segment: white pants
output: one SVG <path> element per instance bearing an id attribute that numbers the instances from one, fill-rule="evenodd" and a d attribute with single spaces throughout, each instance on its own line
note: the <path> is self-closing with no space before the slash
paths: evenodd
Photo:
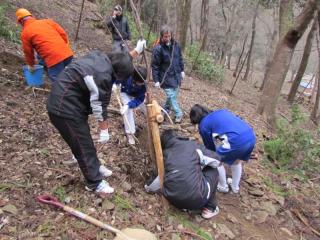
<path id="1" fill-rule="evenodd" d="M 128 110 L 123 116 L 124 129 L 127 134 L 135 134 L 136 130 L 136 126 L 134 120 L 134 113 L 132 108 L 129 108 Z M 121 100 L 123 105 L 127 104 L 134 98 L 125 93 L 121 92 L 120 94 Z M 128 121 L 125 120 L 125 116 L 126 117 Z"/>

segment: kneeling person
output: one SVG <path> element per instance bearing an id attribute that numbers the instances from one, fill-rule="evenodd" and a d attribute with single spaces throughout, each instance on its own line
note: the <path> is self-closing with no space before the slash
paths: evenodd
<path id="1" fill-rule="evenodd" d="M 194 141 L 189 140 L 185 138 L 177 136 L 175 132 L 171 130 L 166 130 L 161 136 L 161 143 L 163 152 L 165 172 L 162 193 L 169 202 L 176 207 L 182 209 L 195 210 L 202 209 L 202 217 L 207 219 L 211 218 L 219 213 L 219 210 L 215 194 L 216 192 L 218 181 L 218 172 L 216 168 L 220 163 L 218 156 L 213 152 L 208 150 L 203 146 Z M 154 192 L 160 190 L 160 185 L 159 176 L 149 185 L 144 188 L 149 192 Z"/>

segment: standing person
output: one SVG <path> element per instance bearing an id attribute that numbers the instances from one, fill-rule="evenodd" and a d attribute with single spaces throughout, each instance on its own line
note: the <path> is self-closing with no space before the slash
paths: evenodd
<path id="1" fill-rule="evenodd" d="M 239 186 L 242 173 L 242 161 L 248 161 L 256 143 L 256 138 L 252 127 L 242 119 L 226 109 L 222 109 L 211 112 L 203 106 L 196 104 L 191 108 L 190 115 L 190 119 L 193 124 L 198 124 L 199 132 L 206 147 L 210 150 L 215 151 L 221 157 L 221 161 L 231 166 L 232 177 L 231 188 L 233 193 L 239 193 Z M 226 193 L 230 190 L 226 178 L 226 172 L 223 164 L 218 167 L 219 175 L 218 191 Z"/>
<path id="2" fill-rule="evenodd" d="M 173 39 L 172 34 L 172 29 L 168 26 L 164 25 L 161 29 L 160 34 L 160 40 L 159 44 L 154 47 L 152 57 L 152 73 L 153 79 L 155 83 L 155 87 L 164 89 L 167 99 L 164 108 L 168 111 L 173 110 L 175 114 L 175 122 L 178 123 L 182 122 L 183 113 L 179 105 L 178 100 L 179 87 L 181 86 L 181 80 L 185 78 L 184 68 L 184 64 L 180 47 L 178 43 Z"/>
<path id="3" fill-rule="evenodd" d="M 129 145 L 134 145 L 135 143 L 134 135 L 136 130 L 135 124 L 134 113 L 133 109 L 139 107 L 143 102 L 145 98 L 146 91 L 145 80 L 147 76 L 147 72 L 146 68 L 142 67 L 138 67 L 134 70 L 134 74 L 121 84 L 121 91 L 120 96 L 123 104 L 124 104 L 120 111 L 124 119 L 124 123 L 125 131 L 128 141 Z"/>
<path id="4" fill-rule="evenodd" d="M 100 51 L 93 51 L 70 64 L 59 76 L 56 82 L 52 85 L 52 89 L 47 104 L 47 109 L 51 123 L 57 128 L 63 138 L 69 146 L 78 163 L 86 181 L 86 189 L 90 191 L 95 191 L 98 195 L 103 196 L 115 190 L 105 181 L 101 179 L 104 177 L 110 176 L 112 172 L 100 164 L 90 132 L 90 128 L 88 122 L 88 115 L 92 113 L 99 123 L 100 135 L 98 142 L 103 143 L 108 141 L 109 137 L 107 117 L 107 107 L 110 100 L 112 89 L 113 79 L 117 80 L 121 82 L 125 80 L 133 74 L 132 56 L 136 56 L 142 52 L 145 45 L 145 40 L 139 40 L 135 49 L 129 53 L 127 52 L 113 52 L 109 54 L 105 54 Z"/>
<path id="5" fill-rule="evenodd" d="M 114 8 L 114 9 L 112 14 L 107 21 L 107 26 L 110 30 L 112 34 L 113 43 L 112 50 L 120 50 L 124 48 L 122 40 L 122 37 L 124 41 L 130 41 L 131 39 L 131 35 L 127 18 L 123 15 L 123 10 L 121 6 L 117 4 Z M 121 36 L 119 34 L 120 32 Z"/>
<path id="6" fill-rule="evenodd" d="M 35 62 L 35 52 L 39 55 L 41 60 L 43 60 L 47 69 L 50 80 L 54 82 L 59 74 L 67 65 L 71 63 L 73 57 L 73 53 L 69 46 L 69 41 L 66 33 L 62 27 L 51 19 L 46 19 L 36 20 L 27 9 L 19 8 L 16 13 L 17 22 L 22 26 L 21 39 L 26 62 L 29 66 L 29 70 L 33 73 Z"/>
<path id="7" fill-rule="evenodd" d="M 161 143 L 163 151 L 165 173 L 162 191 L 163 194 L 168 201 L 176 207 L 182 209 L 195 210 L 202 209 L 202 217 L 207 219 L 211 218 L 219 213 L 219 209 L 215 194 L 218 182 L 218 172 L 216 168 L 220 164 L 219 157 L 213 152 L 207 149 L 202 145 L 195 142 L 179 136 L 172 130 L 166 130 L 161 135 Z M 155 192 L 160 190 L 160 185 L 159 176 L 150 184 L 145 186 L 146 192 Z"/>

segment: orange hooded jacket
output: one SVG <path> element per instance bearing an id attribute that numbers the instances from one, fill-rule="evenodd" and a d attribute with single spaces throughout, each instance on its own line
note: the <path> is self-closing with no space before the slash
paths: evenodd
<path id="1" fill-rule="evenodd" d="M 39 54 L 44 61 L 47 67 L 49 68 L 72 56 L 73 56 L 73 52 L 68 45 L 69 44 L 67 34 L 61 26 L 50 19 L 37 20 L 31 17 L 25 21 L 23 25 L 23 29 L 21 33 L 21 38 L 26 61 L 28 65 L 33 66 L 35 63 L 34 50 Z"/>

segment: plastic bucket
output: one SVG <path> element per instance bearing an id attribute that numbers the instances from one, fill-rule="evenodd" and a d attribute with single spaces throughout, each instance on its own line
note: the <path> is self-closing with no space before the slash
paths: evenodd
<path id="1" fill-rule="evenodd" d="M 34 73 L 30 72 L 27 65 L 24 65 L 23 68 L 23 72 L 28 86 L 39 86 L 43 85 L 44 81 L 43 80 L 43 74 L 44 70 L 42 65 L 34 65 Z"/>

